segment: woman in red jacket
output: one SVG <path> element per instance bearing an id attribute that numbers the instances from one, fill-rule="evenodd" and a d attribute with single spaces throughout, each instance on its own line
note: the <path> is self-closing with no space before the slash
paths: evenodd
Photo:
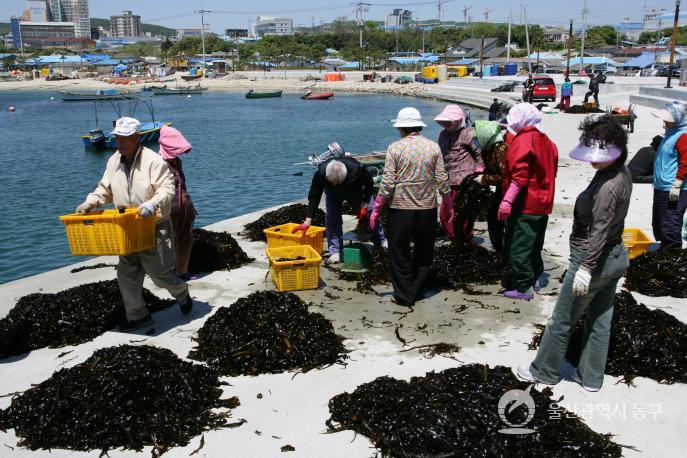
<path id="1" fill-rule="evenodd" d="M 558 160 L 557 146 L 537 127 L 541 120 L 540 112 L 530 103 L 520 103 L 510 109 L 507 119 L 509 128 L 516 133 L 508 152 L 504 166 L 503 187 L 504 197 L 499 207 L 498 216 L 499 220 L 506 221 L 506 252 L 510 271 L 506 280 L 506 288 L 505 297 L 528 300 L 533 298 L 535 285 L 544 268 L 541 256 L 549 215 L 552 211 Z"/>

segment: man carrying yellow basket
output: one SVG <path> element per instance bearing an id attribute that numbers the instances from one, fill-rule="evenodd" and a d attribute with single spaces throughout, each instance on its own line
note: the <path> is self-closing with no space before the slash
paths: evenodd
<path id="1" fill-rule="evenodd" d="M 158 287 L 167 289 L 177 300 L 183 314 L 189 314 L 193 306 L 187 284 L 175 275 L 175 257 L 172 241 L 172 226 L 170 218 L 171 201 L 175 193 L 175 181 L 164 160 L 153 151 L 140 145 L 140 122 L 133 118 L 124 117 L 117 120 L 114 133 L 118 149 L 108 161 L 104 174 L 95 190 L 87 196 L 86 200 L 76 208 L 76 213 L 85 213 L 92 209 L 112 202 L 116 208 L 137 208 L 142 217 L 156 217 L 156 247 L 149 250 L 129 255 L 120 256 L 117 270 L 118 280 L 126 311 L 127 322 L 119 326 L 120 331 L 131 331 L 152 325 L 152 318 L 147 310 L 142 294 L 144 275 L 148 275 Z"/>

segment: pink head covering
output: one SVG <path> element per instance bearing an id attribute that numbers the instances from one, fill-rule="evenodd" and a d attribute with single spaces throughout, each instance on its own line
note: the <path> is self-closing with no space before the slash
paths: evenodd
<path id="1" fill-rule="evenodd" d="M 519 103 L 510 108 L 507 118 L 508 127 L 517 133 L 527 127 L 534 126 L 540 123 L 541 119 L 541 114 L 536 107 L 529 103 Z"/>
<path id="2" fill-rule="evenodd" d="M 159 151 L 162 158 L 166 160 L 173 159 L 183 154 L 190 152 L 192 148 L 191 144 L 189 143 L 177 129 L 167 126 L 163 126 L 160 131 L 159 145 L 160 145 Z"/>
<path id="3" fill-rule="evenodd" d="M 459 105 L 453 104 L 448 104 L 441 113 L 434 118 L 435 121 L 440 122 L 451 122 L 451 126 L 446 129 L 452 131 L 453 131 L 461 127 L 463 123 L 465 116 L 463 109 Z"/>

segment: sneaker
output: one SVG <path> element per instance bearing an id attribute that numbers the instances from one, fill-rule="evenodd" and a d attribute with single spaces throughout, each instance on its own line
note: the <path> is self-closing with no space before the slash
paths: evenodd
<path id="1" fill-rule="evenodd" d="M 192 312 L 193 305 L 193 301 L 189 293 L 183 302 L 179 302 L 179 306 L 181 311 L 183 315 L 187 315 Z"/>
<path id="2" fill-rule="evenodd" d="M 529 301 L 533 299 L 534 295 L 533 288 L 529 288 L 526 292 L 522 292 L 516 289 L 504 292 L 504 297 L 514 299 L 525 300 Z"/>
<path id="3" fill-rule="evenodd" d="M 601 389 L 599 388 L 594 388 L 584 385 L 581 377 L 579 373 L 577 368 L 573 369 L 570 375 L 571 379 L 575 382 L 582 386 L 583 389 L 589 392 L 597 392 Z"/>
<path id="4" fill-rule="evenodd" d="M 341 257 L 340 253 L 333 253 L 329 256 L 328 261 L 328 263 L 331 264 L 340 263 L 341 261 Z"/>
<path id="5" fill-rule="evenodd" d="M 549 386 L 553 386 L 553 385 L 542 382 L 534 377 L 531 372 L 529 367 L 521 366 L 517 368 L 515 376 L 516 375 L 519 380 L 526 382 L 531 383 L 541 384 Z"/>
<path id="6" fill-rule="evenodd" d="M 152 318 L 150 314 L 140 319 L 136 320 L 130 320 L 125 323 L 119 325 L 118 329 L 122 332 L 129 332 L 148 326 L 152 326 L 153 322 Z"/>

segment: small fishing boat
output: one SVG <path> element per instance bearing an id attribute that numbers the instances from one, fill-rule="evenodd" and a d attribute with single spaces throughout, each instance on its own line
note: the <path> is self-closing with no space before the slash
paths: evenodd
<path id="1" fill-rule="evenodd" d="M 252 90 L 250 90 L 245 96 L 246 98 L 251 99 L 264 98 L 268 98 L 281 97 L 283 91 L 281 90 L 274 92 L 256 92 Z"/>
<path id="2" fill-rule="evenodd" d="M 101 129 L 95 129 L 86 134 L 81 137 L 85 147 L 89 149 L 116 149 L 117 147 L 114 134 L 111 132 L 105 132 Z M 149 122 L 141 124 L 141 144 L 147 144 L 157 142 L 159 138 L 161 126 L 170 126 L 173 124 L 169 122 L 157 122 Z"/>
<path id="3" fill-rule="evenodd" d="M 105 90 L 97 90 L 93 92 L 80 92 L 58 91 L 60 98 L 64 101 L 96 101 L 119 100 L 124 100 L 136 98 L 136 93 L 130 92 L 122 92 L 115 90 L 107 89 Z"/>
<path id="4" fill-rule="evenodd" d="M 307 92 L 307 93 L 302 96 L 301 95 L 301 99 L 308 100 L 327 100 L 331 99 L 334 95 L 334 93 L 333 92 L 323 93 L 314 93 L 310 91 Z"/>
<path id="5" fill-rule="evenodd" d="M 196 80 L 202 78 L 202 75 L 200 74 L 195 74 L 193 75 L 181 75 L 181 78 L 185 81 L 191 81 Z"/>
<path id="6" fill-rule="evenodd" d="M 155 95 L 202 95 L 203 91 L 207 90 L 207 88 L 203 88 L 199 85 L 191 87 L 193 86 L 171 88 L 166 86 L 161 87 L 155 86 L 150 87 L 150 91 Z"/>

